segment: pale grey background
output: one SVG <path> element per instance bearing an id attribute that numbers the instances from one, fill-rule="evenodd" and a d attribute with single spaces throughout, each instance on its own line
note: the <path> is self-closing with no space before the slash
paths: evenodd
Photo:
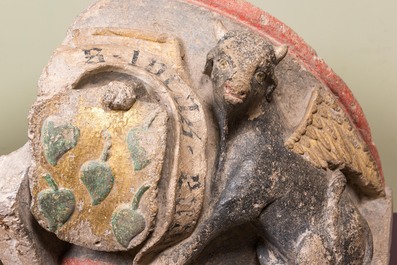
<path id="1" fill-rule="evenodd" d="M 397 110 L 397 73 L 397 0 L 374 1 L 366 0 L 337 0 L 329 1 L 307 0 L 293 1 L 287 0 L 249 1 L 275 16 L 295 30 L 300 36 L 304 38 L 349 86 L 363 108 L 371 127 L 375 142 L 380 153 L 387 182 L 397 193 L 397 182 L 394 177 L 396 168 L 397 126 L 396 122 Z M 93 1 L 89 0 L 72 0 L 66 1 L 44 0 L 27 1 L 15 0 L 1 0 L 0 5 L 0 66 L 1 70 L 0 89 L 0 155 L 6 154 L 22 146 L 27 140 L 27 122 L 26 118 L 29 109 L 35 98 L 37 80 L 53 51 L 61 42 L 65 36 L 68 27 L 79 13 Z M 397 205 L 397 196 L 395 196 L 394 204 Z"/>

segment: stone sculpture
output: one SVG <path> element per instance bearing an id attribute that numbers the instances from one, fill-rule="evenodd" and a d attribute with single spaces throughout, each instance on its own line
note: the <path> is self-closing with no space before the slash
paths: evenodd
<path id="1" fill-rule="evenodd" d="M 293 47 L 300 40 L 296 35 L 282 36 L 274 18 L 240 1 L 213 2 L 209 0 L 193 1 L 115 1 L 99 0 L 76 20 L 63 44 L 54 54 L 40 79 L 38 99 L 32 108 L 29 119 L 29 145 L 6 157 L 0 158 L 2 180 L 1 185 L 0 245 L 6 250 L 0 257 L 4 264 L 83 264 L 87 263 L 132 264 L 387 264 L 391 216 L 390 192 L 385 186 L 377 153 L 372 143 L 363 117 L 357 104 L 342 83 L 327 81 L 325 77 L 339 78 L 331 72 L 321 73 L 312 68 L 310 54 Z M 249 17 L 240 14 L 240 21 L 232 17 L 247 9 L 259 15 L 261 26 L 250 21 L 252 28 L 243 27 L 241 21 Z M 154 21 L 150 24 L 144 23 L 143 16 L 150 13 Z M 229 12 L 229 17 L 219 16 L 219 12 Z M 351 99 L 352 110 L 344 103 Z M 228 4 L 234 6 L 234 11 L 227 11 Z"/>

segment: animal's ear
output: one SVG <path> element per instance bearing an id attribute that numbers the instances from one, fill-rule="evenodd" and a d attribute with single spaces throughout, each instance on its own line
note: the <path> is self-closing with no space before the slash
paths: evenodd
<path id="1" fill-rule="evenodd" d="M 212 50 L 208 53 L 206 62 L 203 73 L 204 74 L 210 77 L 211 77 L 212 72 L 213 68 L 214 61 L 215 55 L 215 50 Z"/>
<path id="2" fill-rule="evenodd" d="M 278 64 L 286 55 L 288 51 L 288 46 L 286 45 L 280 45 L 282 46 L 275 47 L 274 50 L 276 60 L 275 63 Z"/>
<path id="3" fill-rule="evenodd" d="M 215 30 L 214 28 L 215 32 L 216 38 L 218 41 L 220 40 L 227 34 L 228 30 L 220 20 L 217 20 L 215 26 Z"/>

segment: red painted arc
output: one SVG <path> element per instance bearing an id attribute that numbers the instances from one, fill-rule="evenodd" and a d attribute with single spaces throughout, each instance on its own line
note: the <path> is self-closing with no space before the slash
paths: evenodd
<path id="1" fill-rule="evenodd" d="M 347 113 L 358 129 L 364 140 L 368 145 L 369 149 L 377 164 L 383 183 L 384 179 L 380 158 L 377 150 L 373 142 L 369 126 L 361 107 L 344 81 L 337 75 L 333 71 L 322 59 L 318 57 L 315 51 L 300 37 L 290 28 L 274 17 L 262 10 L 242 0 L 184 0 L 197 5 L 202 6 L 210 10 L 233 19 L 278 42 L 289 46 L 289 53 L 294 56 L 315 76 L 330 88 L 333 93 L 339 100 Z"/>
<path id="2" fill-rule="evenodd" d="M 79 259 L 81 258 L 66 258 L 62 260 L 61 265 L 113 265 L 116 263 L 111 263 L 97 260 L 93 259 L 85 258 Z"/>

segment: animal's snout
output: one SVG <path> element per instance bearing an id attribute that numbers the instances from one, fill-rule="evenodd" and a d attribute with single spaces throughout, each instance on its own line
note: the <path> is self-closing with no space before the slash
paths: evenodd
<path id="1" fill-rule="evenodd" d="M 248 90 L 244 87 L 235 84 L 228 80 L 228 81 L 225 82 L 223 86 L 224 90 L 224 97 L 225 101 L 229 103 L 234 105 L 243 103 L 246 99 L 248 95 L 249 90 Z"/>

